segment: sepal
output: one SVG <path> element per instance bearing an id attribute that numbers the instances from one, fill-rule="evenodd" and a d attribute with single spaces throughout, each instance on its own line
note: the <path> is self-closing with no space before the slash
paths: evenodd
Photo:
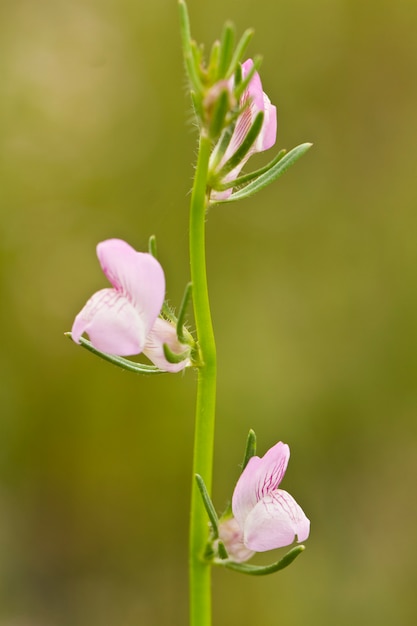
<path id="1" fill-rule="evenodd" d="M 252 457 L 256 455 L 256 435 L 254 431 L 250 428 L 248 435 L 246 445 L 245 452 L 242 465 L 242 471 L 244 470 L 247 464 Z"/>
<path id="2" fill-rule="evenodd" d="M 151 235 L 149 238 L 148 243 L 148 248 L 149 254 L 150 254 L 155 258 L 157 259 L 157 250 L 156 237 L 155 235 Z"/>
<path id="3" fill-rule="evenodd" d="M 168 363 L 175 364 L 180 363 L 190 357 L 190 350 L 188 349 L 180 353 L 175 353 L 169 348 L 168 344 L 164 343 L 163 348 L 164 355 Z"/>
<path id="4" fill-rule="evenodd" d="M 220 539 L 217 544 L 218 555 L 221 560 L 225 560 L 229 558 L 226 548 L 224 544 Z"/>
<path id="5" fill-rule="evenodd" d="M 176 330 L 178 339 L 180 343 L 186 343 L 194 347 L 195 342 L 190 332 L 186 330 L 185 323 L 185 319 L 188 306 L 192 297 L 192 284 L 190 281 L 185 288 L 183 297 L 178 314 L 178 317 L 176 323 Z"/>
<path id="6" fill-rule="evenodd" d="M 176 316 L 174 311 L 165 300 L 162 307 L 162 313 L 164 317 L 172 323 L 176 325 L 176 332 L 179 343 L 189 345 L 193 352 L 196 348 L 194 339 L 190 332 L 186 329 L 185 322 L 187 308 L 192 298 L 192 283 L 190 282 L 186 285 L 178 314 L 178 316 Z M 165 356 L 170 363 L 177 363 L 189 356 L 189 353 L 178 359 L 180 355 L 171 353 L 169 347 L 164 343 L 164 350 Z M 150 254 L 156 258 L 157 258 L 157 247 L 155 235 L 150 235 L 148 243 L 148 249 Z M 174 356 L 169 357 L 170 353 Z"/>
<path id="7" fill-rule="evenodd" d="M 173 323 L 177 322 L 175 316 L 172 310 L 168 304 L 166 300 L 164 300 L 161 311 L 164 317 Z M 157 250 L 156 235 L 150 235 L 148 242 L 148 252 L 156 259 L 158 259 Z"/>

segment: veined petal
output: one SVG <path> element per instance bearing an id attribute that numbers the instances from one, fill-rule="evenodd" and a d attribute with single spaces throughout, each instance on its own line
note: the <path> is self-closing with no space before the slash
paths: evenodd
<path id="1" fill-rule="evenodd" d="M 257 470 L 256 483 L 256 494 L 257 502 L 267 494 L 275 491 L 285 475 L 290 456 L 290 450 L 288 445 L 281 442 L 279 442 L 269 450 L 262 458 Z"/>
<path id="2" fill-rule="evenodd" d="M 289 545 L 294 541 L 296 536 L 298 542 L 306 540 L 309 534 L 310 523 L 301 508 L 290 494 L 282 490 L 277 490 L 261 499 L 246 518 L 244 529 L 244 543 L 251 550 L 258 552 L 269 550 Z"/>
<path id="3" fill-rule="evenodd" d="M 250 97 L 253 104 L 257 111 L 264 111 L 264 101 L 263 97 L 264 95 L 261 80 L 258 72 L 255 72 L 245 92 L 249 98 Z M 245 79 L 249 73 L 252 69 L 254 64 L 252 59 L 247 59 L 242 65 L 242 79 Z"/>
<path id="4" fill-rule="evenodd" d="M 188 346 L 181 344 L 178 340 L 175 326 L 166 320 L 162 319 L 158 317 L 155 322 L 146 339 L 146 343 L 143 352 L 154 364 L 162 370 L 173 373 L 178 372 L 190 365 L 190 359 L 187 358 L 178 363 L 169 363 L 165 357 L 163 346 L 165 343 L 171 351 L 176 354 L 180 354 L 187 350 Z"/>
<path id="5" fill-rule="evenodd" d="M 232 137 L 220 164 L 219 169 L 235 152 L 240 147 L 247 135 L 258 113 L 264 110 L 264 94 L 262 90 L 262 84 L 258 73 L 256 71 L 240 100 L 240 107 L 245 107 L 237 120 Z M 234 172 L 234 179 L 236 178 L 240 170 L 249 158 L 255 152 L 263 149 L 257 149 L 257 140 L 249 151 L 245 158 Z M 253 66 L 253 59 L 249 59 L 242 64 L 242 77 L 244 80 Z M 232 180 L 233 178 L 229 173 L 227 180 Z"/>
<path id="6" fill-rule="evenodd" d="M 261 152 L 270 148 L 275 144 L 277 131 L 277 110 L 263 90 L 260 75 L 256 71 L 240 100 L 240 106 L 244 108 L 238 118 L 230 141 L 215 170 L 220 171 L 223 166 L 241 146 L 254 122 L 259 112 L 264 112 L 264 117 L 261 129 L 257 138 L 240 163 L 222 179 L 222 183 L 228 183 L 236 179 L 248 160 L 254 153 Z M 232 193 L 233 187 L 223 191 L 211 190 L 211 201 L 226 200 Z M 253 59 L 249 59 L 242 64 L 242 78 L 245 79 L 253 67 Z M 211 166 L 216 152 L 216 147 L 211 158 Z M 221 139 L 217 146 L 221 145 Z"/>
<path id="7" fill-rule="evenodd" d="M 165 295 L 165 279 L 163 270 L 160 264 L 151 254 L 138 252 L 121 239 L 110 239 L 97 244 L 97 255 L 104 273 L 115 289 L 129 300 L 136 309 L 147 332 L 150 330 L 161 310 Z"/>
<path id="8" fill-rule="evenodd" d="M 257 456 L 253 456 L 242 473 L 235 488 L 232 500 L 232 507 L 233 513 L 241 526 L 244 525 L 246 517 L 255 506 L 259 500 L 269 493 L 276 490 L 284 475 L 288 464 L 290 453 L 288 445 L 278 441 L 262 458 Z"/>
<path id="9" fill-rule="evenodd" d="M 264 119 L 260 134 L 257 138 L 255 145 L 255 152 L 261 152 L 270 148 L 275 144 L 277 132 L 277 110 L 275 106 L 271 104 L 269 97 L 263 92 L 264 104 Z"/>
<path id="10" fill-rule="evenodd" d="M 268 96 L 263 92 L 261 80 L 259 75 L 256 71 L 244 95 L 245 98 L 250 98 L 251 102 L 250 107 L 252 115 L 252 122 L 259 111 L 264 111 L 264 119 L 261 131 L 251 151 L 252 154 L 256 152 L 261 152 L 270 148 L 276 143 L 277 123 L 277 116 L 276 107 L 272 105 Z M 242 66 L 242 77 L 245 78 L 253 66 L 253 61 L 249 58 Z"/>
<path id="11" fill-rule="evenodd" d="M 257 502 L 256 491 L 258 469 L 261 462 L 261 459 L 257 456 L 252 456 L 239 478 L 234 491 L 232 499 L 232 511 L 240 527 L 243 528 L 245 523 L 246 518 Z"/>
<path id="12" fill-rule="evenodd" d="M 84 307 L 76 317 L 72 329 L 72 337 L 75 342 L 79 342 L 80 337 L 84 332 L 88 333 L 91 342 L 95 348 L 103 352 L 120 356 L 127 356 L 140 353 L 144 346 L 146 335 L 146 329 L 142 317 L 130 301 L 121 293 L 114 289 L 108 288 L 96 292 L 88 301 Z"/>

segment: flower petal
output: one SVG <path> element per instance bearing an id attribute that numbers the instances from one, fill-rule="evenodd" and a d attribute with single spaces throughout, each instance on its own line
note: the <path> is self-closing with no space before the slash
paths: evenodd
<path id="1" fill-rule="evenodd" d="M 141 352 L 145 343 L 146 335 L 146 330 L 143 319 L 136 309 L 126 297 L 114 289 L 109 288 L 98 291 L 90 298 L 84 307 L 76 317 L 72 329 L 72 337 L 75 342 L 79 342 L 80 337 L 84 332 L 88 333 L 91 342 L 95 348 L 101 351 L 121 356 L 135 355 Z"/>
<path id="2" fill-rule="evenodd" d="M 257 456 L 252 456 L 240 476 L 236 485 L 232 498 L 232 511 L 240 527 L 243 528 L 245 523 L 246 518 L 257 502 L 256 491 L 258 468 L 261 463 L 261 459 Z"/>
<path id="3" fill-rule="evenodd" d="M 233 513 L 241 527 L 243 527 L 246 517 L 259 500 L 269 493 L 276 490 L 284 475 L 288 464 L 290 453 L 288 445 L 278 441 L 262 458 L 255 456 L 250 459 L 246 467 L 240 477 L 235 488 L 232 500 L 232 507 Z"/>
<path id="4" fill-rule="evenodd" d="M 297 542 L 306 540 L 309 534 L 310 523 L 301 508 L 290 494 L 282 490 L 276 490 L 274 493 L 269 493 L 261 499 L 246 518 L 244 529 L 244 542 L 248 549 L 260 552 L 286 546 L 292 543 L 297 535 Z"/>
<path id="5" fill-rule="evenodd" d="M 263 100 L 264 93 L 262 87 L 262 83 L 258 72 L 255 72 L 245 92 L 249 98 L 250 97 L 255 107 L 257 112 L 264 110 L 264 98 Z M 246 78 L 252 69 L 254 64 L 252 59 L 248 59 L 241 65 L 242 71 L 242 79 Z"/>
<path id="6" fill-rule="evenodd" d="M 276 143 L 277 129 L 277 110 L 275 106 L 271 104 L 269 97 L 263 92 L 264 104 L 264 119 L 260 134 L 259 134 L 255 143 L 255 152 L 262 152 L 272 147 Z"/>
<path id="7" fill-rule="evenodd" d="M 190 359 L 187 358 L 178 363 L 170 363 L 165 357 L 163 346 L 165 343 L 171 351 L 176 354 L 180 354 L 188 349 L 188 346 L 181 344 L 178 340 L 175 326 L 166 320 L 157 318 L 151 330 L 148 334 L 143 352 L 154 364 L 162 370 L 173 373 L 178 372 L 190 365 Z"/>
<path id="8" fill-rule="evenodd" d="M 257 501 L 269 493 L 275 491 L 285 475 L 290 456 L 290 450 L 287 444 L 280 442 L 268 450 L 261 460 L 258 469 L 256 479 L 256 495 Z"/>
<path id="9" fill-rule="evenodd" d="M 232 137 L 220 164 L 219 169 L 235 152 L 240 147 L 247 135 L 258 113 L 264 110 L 264 94 L 262 90 L 262 84 L 258 73 L 255 72 L 249 84 L 245 90 L 240 100 L 240 108 L 249 102 L 237 120 Z M 258 150 L 254 147 L 258 144 L 256 141 L 238 167 L 233 170 L 234 174 L 233 176 L 229 173 L 225 182 L 237 177 L 239 172 L 252 154 Z M 253 66 L 252 59 L 249 59 L 242 64 L 242 77 L 244 80 Z"/>
<path id="10" fill-rule="evenodd" d="M 241 104 L 249 97 L 251 101 L 249 108 L 251 111 L 251 124 L 259 111 L 264 111 L 264 119 L 261 130 L 254 145 L 249 153 L 261 152 L 270 148 L 276 143 L 277 123 L 277 116 L 276 107 L 272 105 L 268 96 L 263 92 L 261 79 L 259 75 L 256 71 L 244 95 Z M 242 64 L 242 77 L 245 78 L 253 66 L 253 61 L 249 59 Z"/>
<path id="11" fill-rule="evenodd" d="M 119 239 L 110 239 L 97 244 L 97 255 L 104 273 L 115 289 L 126 297 L 136 309 L 147 332 L 150 330 L 161 310 L 165 295 L 165 279 L 163 270 L 159 262 L 150 254 L 137 252 L 128 244 L 124 241 Z"/>

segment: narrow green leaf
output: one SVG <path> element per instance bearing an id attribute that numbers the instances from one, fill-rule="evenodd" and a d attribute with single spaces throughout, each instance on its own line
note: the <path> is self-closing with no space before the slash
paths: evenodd
<path id="1" fill-rule="evenodd" d="M 221 565 L 227 568 L 247 575 L 260 576 L 272 574 L 285 568 L 291 564 L 305 549 L 305 545 L 299 545 L 290 550 L 281 560 L 267 566 L 259 566 L 242 563 L 237 563 L 230 561 L 216 561 L 216 564 Z"/>
<path id="2" fill-rule="evenodd" d="M 236 89 L 238 85 L 242 82 L 242 68 L 241 64 L 237 64 L 235 69 L 234 72 L 234 82 L 235 92 L 236 94 Z"/>
<path id="3" fill-rule="evenodd" d="M 90 342 L 82 337 L 80 339 L 80 345 L 88 351 L 105 360 L 125 370 L 141 374 L 160 374 L 166 373 L 155 366 L 139 363 L 137 363 L 121 357 L 104 353 L 94 348 Z M 64 334 L 72 340 L 71 331 Z"/>
<path id="4" fill-rule="evenodd" d="M 230 78 L 234 73 L 236 66 L 240 63 L 247 48 L 254 34 L 254 29 L 247 29 L 243 34 L 237 45 L 225 75 L 226 78 Z"/>
<path id="5" fill-rule="evenodd" d="M 170 306 L 166 300 L 165 300 L 162 306 L 161 313 L 163 318 L 165 318 L 172 323 L 175 324 L 177 323 L 177 318 L 176 318 L 174 309 Z"/>
<path id="6" fill-rule="evenodd" d="M 215 141 L 218 139 L 221 132 L 225 123 L 225 118 L 229 110 L 230 106 L 230 97 L 227 88 L 224 88 L 220 93 L 216 100 L 215 104 L 214 109 L 211 115 L 211 121 L 209 130 L 209 134 L 212 140 Z"/>
<path id="7" fill-rule="evenodd" d="M 219 522 L 217 514 L 206 487 L 203 478 L 198 474 L 196 474 L 195 477 L 202 499 L 212 527 L 212 538 L 216 540 L 219 536 L 219 532 L 218 527 Z"/>
<path id="8" fill-rule="evenodd" d="M 303 155 L 313 145 L 310 143 L 305 143 L 298 146 L 293 149 L 280 159 L 278 163 L 271 168 L 265 173 L 243 188 L 234 193 L 226 199 L 217 201 L 219 203 L 231 202 L 252 196 L 253 195 L 277 179 Z"/>
<path id="9" fill-rule="evenodd" d="M 191 43 L 191 53 L 195 69 L 199 77 L 199 81 L 202 77 L 203 59 L 203 45 L 198 45 L 196 41 L 192 40 Z M 198 91 L 202 91 L 201 89 Z"/>
<path id="10" fill-rule="evenodd" d="M 221 39 L 219 60 L 218 64 L 217 79 L 219 80 L 225 78 L 227 70 L 231 62 L 235 37 L 235 30 L 234 25 L 230 22 L 226 22 L 224 26 Z"/>
<path id="11" fill-rule="evenodd" d="M 287 152 L 285 149 L 282 149 L 268 164 L 263 167 L 256 170 L 247 174 L 241 176 L 232 181 L 222 184 L 217 185 L 215 188 L 216 191 L 223 191 L 232 187 L 238 187 L 241 185 L 246 184 L 257 178 L 264 173 L 268 171 L 280 160 L 284 157 Z"/>
<path id="12" fill-rule="evenodd" d="M 242 465 L 242 471 L 244 470 L 251 457 L 255 456 L 256 452 L 256 436 L 255 432 L 251 429 L 248 434 L 245 451 L 244 457 Z"/>
<path id="13" fill-rule="evenodd" d="M 212 84 L 216 82 L 217 77 L 219 60 L 220 52 L 220 43 L 217 39 L 213 44 L 211 49 L 207 71 L 209 84 Z"/>
<path id="14" fill-rule="evenodd" d="M 188 11 L 184 0 L 179 0 L 180 24 L 183 51 L 187 72 L 192 86 L 194 90 L 201 93 L 202 86 L 198 71 L 198 66 L 195 61 L 195 56 L 193 50 L 194 42 L 192 41 Z"/>

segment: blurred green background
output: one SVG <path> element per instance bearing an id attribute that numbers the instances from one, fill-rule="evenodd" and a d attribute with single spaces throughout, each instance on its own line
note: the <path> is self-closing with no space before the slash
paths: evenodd
<path id="1" fill-rule="evenodd" d="M 213 571 L 214 626 L 233 624 L 349 626 L 356 625 L 411 626 L 417 623 L 416 376 L 417 359 L 416 304 L 417 3 L 411 0 L 328 0 L 280 2 L 273 0 L 189 0 L 193 35 L 209 47 L 228 17 L 235 21 L 239 34 L 250 25 L 257 30 L 249 54 L 263 54 L 263 87 L 279 110 L 279 148 L 313 140 L 315 146 L 280 182 L 248 201 L 211 210 L 208 223 L 208 264 L 219 360 L 218 416 L 214 497 L 220 511 L 233 490 L 248 428 L 257 430 L 260 454 L 281 438 L 291 446 L 292 458 L 283 486 L 295 496 L 313 522 L 307 551 L 286 571 L 264 579 L 246 578 L 228 571 Z M 3 0 L 0 5 L 1 265 L 0 454 L 0 626 L 184 626 L 187 622 L 187 550 L 188 504 L 196 375 L 138 378 L 96 359 L 63 337 L 90 294 L 107 285 L 95 256 L 95 243 L 107 237 L 123 237 L 138 249 L 145 249 L 149 234 L 156 233 L 171 302 L 178 304 L 189 276 L 187 252 L 187 212 L 196 143 L 182 65 L 175 0 Z M 279 552 L 257 557 L 257 563 L 279 558 Z"/>

